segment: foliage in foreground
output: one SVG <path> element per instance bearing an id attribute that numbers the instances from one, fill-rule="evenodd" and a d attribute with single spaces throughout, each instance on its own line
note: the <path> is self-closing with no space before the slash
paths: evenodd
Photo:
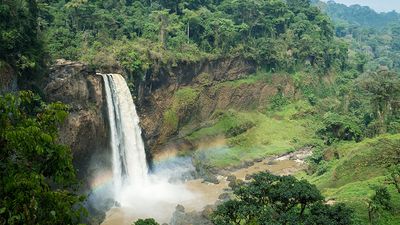
<path id="1" fill-rule="evenodd" d="M 304 180 L 298 180 L 292 176 L 276 176 L 266 172 L 263 172 L 253 175 L 253 180 L 234 188 L 235 199 L 226 202 L 219 206 L 212 216 L 213 222 L 218 225 L 247 224 L 316 224 L 343 225 L 352 224 L 352 210 L 343 204 L 329 205 L 324 203 L 323 198 L 318 189 L 313 185 Z"/>
<path id="2" fill-rule="evenodd" d="M 75 173 L 72 163 L 72 157 L 70 149 L 57 143 L 57 127 L 67 116 L 67 107 L 60 103 L 46 104 L 41 101 L 39 97 L 30 92 L 20 92 L 16 95 L 10 94 L 0 97 L 0 224 L 78 224 L 84 209 L 79 204 L 83 199 L 75 194 L 72 189 L 76 186 Z"/>
<path id="3" fill-rule="evenodd" d="M 133 223 L 132 225 L 159 225 L 154 219 L 150 218 L 148 219 L 140 219 Z"/>

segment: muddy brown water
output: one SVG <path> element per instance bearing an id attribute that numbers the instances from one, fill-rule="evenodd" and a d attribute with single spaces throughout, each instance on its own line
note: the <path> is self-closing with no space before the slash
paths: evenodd
<path id="1" fill-rule="evenodd" d="M 217 184 L 204 183 L 202 179 L 187 181 L 184 185 L 188 190 L 194 193 L 194 197 L 188 201 L 178 203 L 184 206 L 186 211 L 201 211 L 205 206 L 213 204 L 217 201 L 219 196 L 224 193 L 224 189 L 228 188 L 229 183 L 224 176 L 219 176 L 218 179 L 221 183 Z M 166 203 L 159 202 L 153 212 L 143 212 L 141 213 L 128 208 L 120 207 L 122 208 L 114 208 L 107 212 L 105 221 L 101 225 L 128 225 L 140 218 L 155 218 L 160 223 L 169 223 L 176 206 L 176 204 Z M 246 176 L 252 174 L 263 171 L 269 171 L 272 173 L 279 175 L 290 175 L 305 168 L 305 163 L 301 160 L 292 160 L 291 157 L 285 156 L 275 159 L 266 159 L 247 168 L 240 169 L 231 173 L 233 175 L 240 179 L 244 180 Z"/>

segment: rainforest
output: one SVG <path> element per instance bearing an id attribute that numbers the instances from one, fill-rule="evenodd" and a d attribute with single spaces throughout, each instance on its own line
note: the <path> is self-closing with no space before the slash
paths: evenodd
<path id="1" fill-rule="evenodd" d="M 349 225 L 400 225 L 400 11 L 377 12 L 367 6 L 342 4 L 331 1 L 307 0 L 0 0 L 0 225 L 38 224 L 171 225 Z"/>

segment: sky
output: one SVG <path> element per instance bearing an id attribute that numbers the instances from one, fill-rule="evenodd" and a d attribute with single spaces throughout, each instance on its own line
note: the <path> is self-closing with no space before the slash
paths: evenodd
<path id="1" fill-rule="evenodd" d="M 342 3 L 348 5 L 356 4 L 368 6 L 379 12 L 386 12 L 390 11 L 395 10 L 398 12 L 400 12 L 400 0 L 333 0 L 338 3 Z M 326 1 L 328 0 L 324 0 Z"/>

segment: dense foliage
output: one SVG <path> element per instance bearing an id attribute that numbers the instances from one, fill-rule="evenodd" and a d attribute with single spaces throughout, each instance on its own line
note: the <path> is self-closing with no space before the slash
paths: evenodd
<path id="1" fill-rule="evenodd" d="M 159 225 L 154 219 L 150 218 L 146 219 L 140 219 L 133 223 L 132 225 Z"/>
<path id="2" fill-rule="evenodd" d="M 315 186 L 304 180 L 298 180 L 291 176 L 276 176 L 269 173 L 262 172 L 252 176 L 252 181 L 248 183 L 244 183 L 234 188 L 235 199 L 227 201 L 219 206 L 213 215 L 213 221 L 216 225 L 253 224 L 315 224 L 344 225 L 352 224 L 351 217 L 352 211 L 343 204 L 332 205 L 328 205 L 323 202 L 323 197 Z"/>
<path id="3" fill-rule="evenodd" d="M 45 61 L 60 58 L 84 61 L 100 70 L 113 71 L 123 68 L 128 75 L 142 76 L 150 74 L 162 66 L 176 66 L 180 63 L 231 57 L 240 57 L 254 62 L 258 69 L 256 78 L 244 77 L 245 83 L 265 82 L 275 76 L 285 76 L 294 89 L 293 96 L 279 86 L 278 93 L 260 110 L 263 115 L 249 112 L 230 115 L 229 111 L 219 118 L 214 129 L 205 130 L 207 135 L 216 136 L 222 131 L 232 148 L 236 147 L 233 161 L 240 163 L 246 154 L 262 154 L 266 152 L 287 151 L 287 145 L 279 149 L 280 144 L 288 142 L 296 148 L 311 146 L 314 150 L 308 172 L 315 175 L 320 187 L 336 188 L 340 185 L 359 186 L 369 186 L 351 183 L 347 180 L 373 178 L 388 170 L 387 184 L 399 191 L 399 162 L 391 154 L 399 145 L 382 144 L 378 147 L 363 144 L 371 138 L 389 133 L 396 134 L 400 132 L 400 15 L 394 12 L 378 14 L 367 7 L 355 6 L 349 7 L 331 2 L 312 1 L 314 6 L 307 0 L 124 0 L 1 0 L 0 5 L 0 73 L 9 66 L 22 77 L 32 77 L 41 71 Z M 80 200 L 72 191 L 74 176 L 69 149 L 56 143 L 57 136 L 56 127 L 66 115 L 65 106 L 58 104 L 46 105 L 29 92 L 21 92 L 18 96 L 8 95 L 0 97 L 0 160 L 1 186 L 0 223 L 19 224 L 52 224 L 77 223 L 80 213 L 75 206 Z M 215 224 L 294 224 L 325 224 L 349 224 L 350 211 L 342 205 L 331 206 L 324 204 L 322 196 L 312 184 L 289 177 L 279 177 L 268 174 L 259 174 L 250 182 L 235 189 L 236 198 L 219 207 L 214 218 Z M 204 86 L 197 88 L 184 87 L 175 92 L 173 102 L 163 115 L 163 125 L 173 133 L 180 128 L 179 112 L 196 104 Z M 369 213 L 369 223 L 377 222 L 382 211 L 390 211 L 388 190 L 380 186 L 363 205 L 354 207 Z M 314 128 L 318 141 L 307 139 L 308 131 L 293 121 L 300 117 L 305 118 L 308 126 Z M 353 146 L 350 151 L 336 152 L 349 142 Z M 138 220 L 136 224 L 154 224 L 153 219 Z M 294 113 L 284 112 L 300 102 L 301 107 L 291 109 Z M 381 159 L 380 155 L 391 156 L 390 160 Z M 274 115 L 284 121 L 268 117 Z M 348 175 L 347 170 L 356 173 Z M 359 167 L 366 173 L 358 172 Z M 251 135 L 258 128 L 258 133 Z"/>
<path id="4" fill-rule="evenodd" d="M 38 16 L 39 11 L 37 1 L 13 0 L 2 0 L 0 3 L 0 70 L 8 64 L 12 67 L 16 74 L 24 76 L 30 76 L 39 73 L 39 69 L 43 69 L 43 51 L 38 24 L 39 23 Z"/>
<path id="5" fill-rule="evenodd" d="M 308 0 L 290 0 L 286 2 L 281 0 L 252 0 L 240 1 L 234 0 L 212 1 L 143 1 L 95 0 L 75 0 L 61 1 L 41 1 L 40 20 L 47 38 L 48 49 L 53 58 L 81 59 L 99 67 L 108 68 L 121 65 L 129 72 L 139 72 L 157 61 L 194 60 L 204 57 L 216 57 L 228 54 L 245 56 L 256 61 L 261 66 L 271 70 L 293 70 L 296 66 L 307 64 L 319 68 L 322 72 L 336 67 L 340 68 L 344 62 L 347 53 L 346 46 L 334 40 L 334 29 L 328 17 L 320 12 L 316 7 L 311 6 Z"/>
<path id="6" fill-rule="evenodd" d="M 367 27 L 371 28 L 380 29 L 385 27 L 391 24 L 395 24 L 400 22 L 400 14 L 395 11 L 387 12 L 383 12 L 379 13 L 367 6 L 363 6 L 356 4 L 349 6 L 347 6 L 344 4 L 337 3 L 334 1 L 323 2 L 318 0 L 311 0 L 313 4 L 317 5 L 325 12 L 335 21 L 344 21 L 349 23 L 355 26 Z"/>
<path id="7" fill-rule="evenodd" d="M 75 174 L 72 164 L 72 157 L 70 149 L 57 143 L 57 127 L 67 115 L 66 106 L 60 103 L 46 104 L 41 101 L 39 97 L 29 92 L 20 92 L 16 94 L 8 94 L 0 97 L 0 219 L 0 224 L 78 224 L 83 212 L 79 204 L 82 198 L 74 194 L 73 189 L 76 185 Z"/>
<path id="8" fill-rule="evenodd" d="M 400 70 L 400 21 L 400 14 L 394 11 L 386 13 L 377 13 L 368 7 L 356 5 L 350 7 L 330 1 L 326 3 L 317 0 L 313 3 L 318 6 L 321 10 L 329 15 L 333 20 L 335 24 L 335 34 L 349 44 L 350 50 L 350 57 L 357 68 L 361 72 L 369 70 L 374 70 L 383 65 L 391 69 Z"/>

